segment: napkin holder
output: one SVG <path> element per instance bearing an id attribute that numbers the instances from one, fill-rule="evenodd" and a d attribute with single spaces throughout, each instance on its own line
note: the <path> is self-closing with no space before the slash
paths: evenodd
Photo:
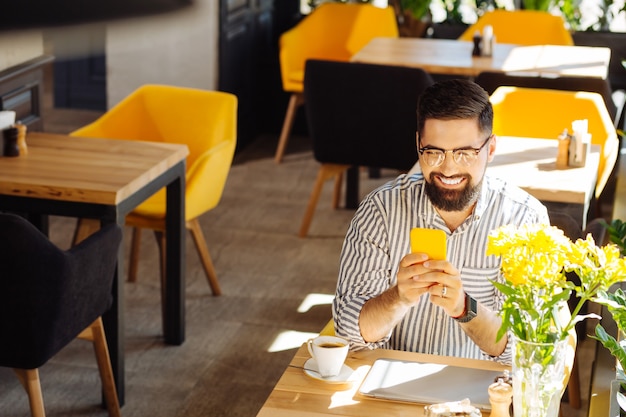
<path id="1" fill-rule="evenodd" d="M 4 131 L 3 130 L 11 127 L 15 122 L 16 116 L 16 111 L 6 110 L 4 111 L 0 111 L 0 131 Z"/>
<path id="2" fill-rule="evenodd" d="M 574 120 L 572 123 L 572 128 L 573 134 L 570 142 L 569 157 L 569 166 L 574 167 L 584 167 L 586 162 L 587 154 L 589 150 L 589 146 L 591 141 L 591 135 L 588 131 L 588 119 L 583 119 L 581 120 Z"/>
<path id="3" fill-rule="evenodd" d="M 582 167 L 586 166 L 586 161 L 591 141 L 591 134 L 587 132 L 586 125 L 587 120 L 580 120 L 572 123 L 574 132 L 571 136 L 566 128 L 558 138 L 558 149 L 556 163 L 556 169 L 562 169 Z"/>
<path id="4" fill-rule="evenodd" d="M 587 133 L 578 134 L 576 131 L 570 142 L 569 149 L 569 158 L 568 163 L 570 167 L 584 167 L 586 163 L 586 160 L 589 149 L 590 144 L 591 134 Z"/>

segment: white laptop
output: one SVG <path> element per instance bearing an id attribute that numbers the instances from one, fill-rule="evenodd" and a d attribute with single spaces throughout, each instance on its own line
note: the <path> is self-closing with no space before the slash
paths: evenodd
<path id="1" fill-rule="evenodd" d="M 390 359 L 378 359 L 374 363 L 359 389 L 360 394 L 369 397 L 400 401 L 414 402 L 429 404 L 458 401 L 468 398 L 473 406 L 482 410 L 490 411 L 491 407 L 489 402 L 488 387 L 504 374 L 499 371 L 483 370 L 431 363 L 410 362 Z"/>

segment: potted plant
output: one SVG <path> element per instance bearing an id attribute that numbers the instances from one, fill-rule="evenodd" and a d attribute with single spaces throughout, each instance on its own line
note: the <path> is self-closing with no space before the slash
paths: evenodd
<path id="1" fill-rule="evenodd" d="M 616 337 L 611 334 L 600 324 L 596 325 L 594 339 L 600 341 L 616 360 L 616 376 L 611 385 L 611 415 L 614 416 L 618 414 L 619 409 L 619 416 L 626 416 L 626 410 L 626 376 L 624 372 L 626 368 L 626 340 L 621 336 L 626 334 L 626 294 L 621 288 L 617 288 L 614 292 L 599 292 L 596 302 L 606 307 L 617 327 L 617 332 Z"/>
<path id="2" fill-rule="evenodd" d="M 622 288 L 618 288 L 611 292 L 600 291 L 595 301 L 599 304 L 605 306 L 617 328 L 617 334 L 613 335 L 599 323 L 596 327 L 594 339 L 600 341 L 616 360 L 616 378 L 611 385 L 611 402 L 610 407 L 612 416 L 618 415 L 618 409 L 620 416 L 626 416 L 626 375 L 624 371 L 626 368 L 626 340 L 619 335 L 626 335 L 626 294 Z M 609 224 L 606 222 L 603 223 L 606 228 L 609 235 L 609 241 L 619 247 L 622 256 L 626 255 L 626 224 L 619 219 L 615 219 Z"/>
<path id="3" fill-rule="evenodd" d="M 399 33 L 401 37 L 423 37 L 432 20 L 431 9 L 430 11 L 431 0 L 390 0 L 389 3 L 394 9 L 397 17 Z"/>
<path id="4" fill-rule="evenodd" d="M 600 318 L 595 314 L 579 314 L 586 301 L 595 300 L 601 291 L 606 291 L 626 277 L 626 259 L 622 257 L 616 245 L 597 246 L 591 234 L 574 242 L 565 236 L 563 231 L 553 226 L 535 224 L 519 226 L 506 225 L 491 232 L 488 237 L 487 254 L 500 257 L 503 280 L 495 280 L 491 282 L 505 297 L 501 308 L 502 326 L 498 332 L 497 340 L 506 334 L 513 339 L 513 396 L 516 413 L 521 410 L 521 415 L 558 416 L 562 384 L 566 371 L 566 352 L 577 323 L 589 318 Z M 563 314 L 572 291 L 580 298 L 571 312 L 571 316 Z M 577 284 L 566 278 L 568 272 L 576 274 L 580 280 Z"/>

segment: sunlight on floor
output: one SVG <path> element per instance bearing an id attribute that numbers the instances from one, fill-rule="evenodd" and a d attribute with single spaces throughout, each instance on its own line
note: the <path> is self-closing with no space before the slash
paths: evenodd
<path id="1" fill-rule="evenodd" d="M 290 330 L 280 333 L 269 347 L 268 352 L 275 352 L 287 350 L 300 347 L 303 343 L 312 338 L 317 337 L 319 333 L 302 332 Z M 319 305 L 327 305 L 332 303 L 334 296 L 330 294 L 310 293 L 304 299 L 296 311 L 299 313 L 306 313 L 312 308 Z"/>
<path id="2" fill-rule="evenodd" d="M 308 311 L 313 307 L 319 305 L 323 305 L 332 304 L 335 295 L 327 294 L 312 293 L 307 295 L 300 305 L 297 310 L 300 313 L 304 313 Z"/>
<path id="3" fill-rule="evenodd" d="M 280 333 L 269 348 L 267 352 L 277 352 L 291 349 L 300 347 L 303 343 L 310 339 L 318 336 L 318 333 L 313 333 L 293 331 L 285 331 Z"/>

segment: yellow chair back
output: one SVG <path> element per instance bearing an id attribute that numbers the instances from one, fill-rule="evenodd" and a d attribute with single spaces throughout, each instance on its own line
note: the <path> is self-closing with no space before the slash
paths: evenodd
<path id="1" fill-rule="evenodd" d="M 563 18 L 557 15 L 553 15 L 547 12 L 531 10 L 517 10 L 513 11 L 503 10 L 493 10 L 485 13 L 459 37 L 459 40 L 471 41 L 476 31 L 482 34 L 484 26 L 489 25 L 493 27 L 497 43 L 502 43 L 522 45 L 574 45 L 573 39 L 566 27 Z"/>
<path id="2" fill-rule="evenodd" d="M 573 120 L 588 119 L 588 130 L 592 137 L 592 143 L 602 146 L 596 189 L 596 197 L 598 198 L 609 179 L 617 158 L 619 145 L 615 128 L 601 95 L 597 93 L 514 87 L 498 87 L 490 97 L 494 110 L 494 118 L 493 131 L 496 135 L 528 137 L 547 139 L 556 139 L 566 127 L 571 134 L 571 125 Z"/>
<path id="3" fill-rule="evenodd" d="M 324 328 L 320 331 L 320 335 L 323 336 L 335 336 L 334 322 L 335 321 L 331 318 Z"/>
<path id="4" fill-rule="evenodd" d="M 236 129 L 237 97 L 229 93 L 162 85 L 144 85 L 136 90 L 94 122 L 71 133 L 72 136 L 136 140 L 185 144 L 189 149 L 186 176 L 186 220 L 193 219 L 216 206 L 220 200 L 236 147 Z M 163 218 L 165 214 L 165 190 L 163 189 L 136 208 L 134 212 L 148 217 Z"/>
<path id="5" fill-rule="evenodd" d="M 283 89 L 288 92 L 303 92 L 303 84 L 305 63 L 307 59 L 321 59 L 326 60 L 349 61 L 353 55 L 375 37 L 398 37 L 398 29 L 394 11 L 392 7 L 381 8 L 367 4 L 323 3 L 294 27 L 281 35 L 279 43 L 280 53 L 280 64 Z"/>

